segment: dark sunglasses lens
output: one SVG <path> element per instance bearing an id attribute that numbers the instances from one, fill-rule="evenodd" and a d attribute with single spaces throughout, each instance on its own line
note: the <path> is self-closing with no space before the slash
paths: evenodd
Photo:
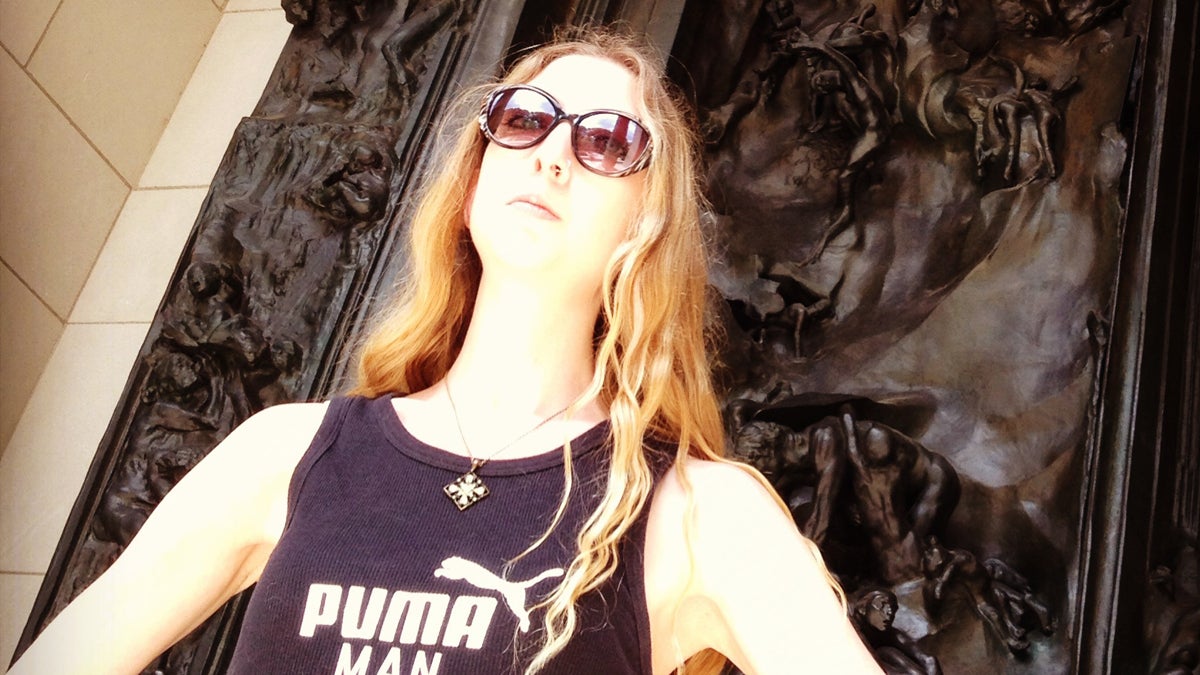
<path id="1" fill-rule="evenodd" d="M 635 120 L 625 115 L 612 112 L 596 112 L 582 115 L 577 121 L 574 139 L 575 153 L 579 161 L 593 171 L 603 174 L 619 174 L 627 171 L 637 163 L 646 150 L 649 143 L 649 133 Z"/>
<path id="2" fill-rule="evenodd" d="M 512 88 L 499 91 L 494 94 L 489 106 L 486 123 L 491 139 L 503 146 L 518 149 L 532 146 L 544 138 L 554 123 L 556 115 L 553 105 L 546 97 L 537 92 L 528 89 Z"/>

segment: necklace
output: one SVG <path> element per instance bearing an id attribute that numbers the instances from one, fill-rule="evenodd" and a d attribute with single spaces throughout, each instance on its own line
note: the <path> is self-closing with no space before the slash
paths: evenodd
<path id="1" fill-rule="evenodd" d="M 487 497 L 491 493 L 477 473 L 485 464 L 505 450 L 511 447 L 566 411 L 569 405 L 541 420 L 535 425 L 484 458 L 476 458 L 470 450 L 450 388 L 448 378 L 444 380 L 448 400 L 463 447 L 471 463 L 468 471 L 443 487 L 443 491 L 461 512 Z"/>

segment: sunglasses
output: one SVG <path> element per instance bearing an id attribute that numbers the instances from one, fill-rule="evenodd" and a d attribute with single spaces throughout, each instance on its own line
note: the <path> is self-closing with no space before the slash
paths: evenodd
<path id="1" fill-rule="evenodd" d="M 480 114 L 479 125 L 486 138 L 500 146 L 511 149 L 524 149 L 532 147 L 543 141 L 560 122 L 570 121 L 572 149 L 576 158 L 582 166 L 597 174 L 617 177 L 639 172 L 650 164 L 651 138 L 649 132 L 639 121 L 628 114 L 612 110 L 597 110 L 568 115 L 548 93 L 529 85 L 516 85 L 499 88 L 489 95 Z"/>

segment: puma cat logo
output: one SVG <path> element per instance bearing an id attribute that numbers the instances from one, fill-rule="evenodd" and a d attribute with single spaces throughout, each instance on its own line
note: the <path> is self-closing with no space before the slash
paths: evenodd
<path id="1" fill-rule="evenodd" d="M 563 568 L 553 568 L 545 571 L 529 580 L 522 582 L 516 582 L 503 579 L 477 563 L 455 556 L 443 560 L 440 567 L 434 572 L 434 576 L 454 580 L 462 580 L 480 589 L 498 591 L 509 608 L 518 619 L 520 630 L 527 633 L 530 623 L 529 612 L 526 606 L 526 596 L 529 588 L 547 579 L 564 576 Z"/>

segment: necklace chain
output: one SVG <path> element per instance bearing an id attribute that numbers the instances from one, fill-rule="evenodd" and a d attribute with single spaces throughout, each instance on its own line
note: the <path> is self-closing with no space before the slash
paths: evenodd
<path id="1" fill-rule="evenodd" d="M 484 458 L 475 457 L 466 438 L 447 377 L 444 381 L 446 394 L 463 447 L 471 464 L 469 470 L 442 488 L 446 495 L 453 501 L 461 512 L 488 496 L 490 491 L 477 474 L 477 471 L 494 458 L 523 439 L 529 436 L 549 422 L 565 412 L 571 406 L 569 404 L 551 415 L 541 420 L 535 425 Z"/>

